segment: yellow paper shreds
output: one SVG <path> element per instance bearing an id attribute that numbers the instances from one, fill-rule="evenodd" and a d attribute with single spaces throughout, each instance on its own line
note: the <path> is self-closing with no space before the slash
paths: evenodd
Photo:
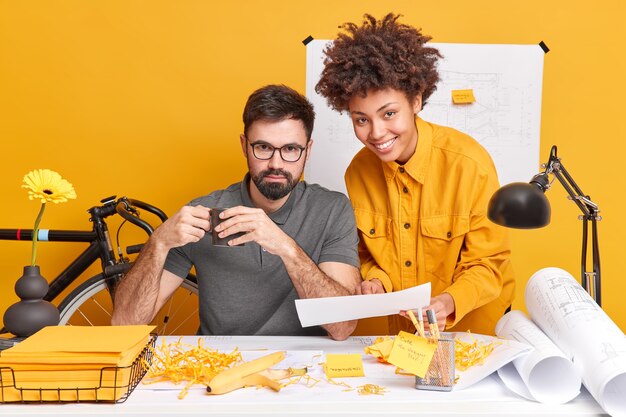
<path id="1" fill-rule="evenodd" d="M 359 386 L 357 387 L 359 395 L 383 395 L 387 392 L 386 388 L 375 384 L 364 384 L 366 385 Z"/>
<path id="2" fill-rule="evenodd" d="M 311 388 L 321 381 L 307 374 L 298 374 L 300 375 L 295 375 L 289 378 L 287 382 L 281 384 L 281 389 L 287 386 L 292 385 L 298 384 L 304 380 L 304 384 L 307 388 Z"/>
<path id="3" fill-rule="evenodd" d="M 397 367 L 396 366 L 395 373 L 396 375 L 411 376 L 415 376 L 414 374 L 403 371 L 401 368 Z"/>
<path id="4" fill-rule="evenodd" d="M 177 342 L 167 343 L 164 339 L 161 345 L 151 349 L 153 354 L 152 362 L 142 382 L 146 384 L 157 382 L 171 381 L 176 384 L 183 381 L 188 382 L 178 396 L 181 400 L 188 392 L 189 388 L 195 384 L 207 384 L 215 375 L 242 360 L 241 353 L 236 349 L 229 353 L 222 353 L 218 351 L 204 346 L 204 339 L 199 337 L 197 346 L 180 342 L 180 338 Z M 144 362 L 144 368 L 148 363 Z"/>
<path id="5" fill-rule="evenodd" d="M 364 348 L 365 353 L 374 356 L 379 362 L 387 364 L 387 359 L 393 345 L 393 340 L 388 335 L 383 337 L 377 337 L 372 345 L 368 346 Z"/>
<path id="6" fill-rule="evenodd" d="M 353 387 L 346 383 L 342 381 L 340 382 L 336 381 L 331 378 L 327 378 L 327 381 L 331 384 L 338 386 L 342 386 L 346 388 L 347 389 L 343 391 L 349 391 L 353 390 Z"/>
<path id="7" fill-rule="evenodd" d="M 492 353 L 495 347 L 494 342 L 482 342 L 474 338 L 468 330 L 471 340 L 470 342 L 465 342 L 455 337 L 455 365 L 458 370 L 464 371 L 475 365 L 479 365 L 483 363 L 486 358 Z"/>

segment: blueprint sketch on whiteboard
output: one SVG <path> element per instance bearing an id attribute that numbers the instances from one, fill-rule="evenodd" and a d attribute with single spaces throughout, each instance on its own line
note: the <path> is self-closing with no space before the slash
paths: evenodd
<path id="1" fill-rule="evenodd" d="M 501 184 L 520 181 L 526 182 L 539 171 L 539 146 L 543 60 L 544 51 L 537 45 L 493 45 L 432 43 L 444 56 L 438 65 L 441 81 L 420 114 L 421 118 L 433 123 L 452 127 L 470 135 L 485 147 L 494 160 Z M 326 100 L 317 94 L 314 89 L 323 68 L 323 50 L 330 41 L 324 40 L 314 40 L 307 45 L 306 84 L 306 94 L 315 107 L 316 119 L 313 135 L 314 143 L 312 153 L 305 169 L 305 177 L 308 182 L 318 183 L 330 189 L 345 192 L 343 175 L 353 156 L 362 146 L 354 134 L 348 113 L 339 114 L 328 107 Z M 476 102 L 461 105 L 452 103 L 452 91 L 472 89 Z"/>

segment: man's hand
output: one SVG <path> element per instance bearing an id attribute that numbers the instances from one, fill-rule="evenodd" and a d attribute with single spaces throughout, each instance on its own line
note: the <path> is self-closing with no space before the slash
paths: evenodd
<path id="1" fill-rule="evenodd" d="M 120 282 L 115 293 L 114 309 L 111 321 L 112 325 L 131 324 L 148 324 L 175 290 L 182 283 L 182 279 L 170 272 L 163 269 L 169 250 L 202 239 L 210 226 L 210 209 L 200 206 L 185 206 L 156 229 L 142 250 L 133 266 Z"/>
<path id="2" fill-rule="evenodd" d="M 206 233 L 210 228 L 210 209 L 202 206 L 185 206 L 156 229 L 152 235 L 151 239 L 163 249 L 168 251 L 173 248 L 182 246 L 188 243 L 196 242 L 203 238 Z"/>
<path id="3" fill-rule="evenodd" d="M 281 257 L 294 249 L 295 242 L 276 225 L 262 209 L 238 206 L 223 211 L 220 215 L 222 222 L 215 227 L 215 231 L 219 232 L 219 237 L 224 238 L 237 233 L 244 233 L 244 235 L 234 238 L 227 243 L 232 246 L 254 241 L 268 252 Z"/>
<path id="4" fill-rule="evenodd" d="M 214 228 L 220 238 L 225 238 L 240 233 L 245 233 L 228 241 L 230 246 L 251 242 L 256 242 L 266 251 L 281 258 L 297 293 L 299 298 L 314 298 L 334 296 L 345 296 L 354 294 L 357 290 L 360 280 L 359 269 L 354 266 L 337 262 L 324 262 L 317 265 L 301 247 L 288 235 L 274 223 L 262 209 L 238 206 L 223 211 L 220 215 L 221 223 Z M 323 326 L 332 338 L 339 340 L 343 340 L 351 334 L 356 326 L 356 320 L 344 322 L 330 323 Z"/>
<path id="5" fill-rule="evenodd" d="M 361 294 L 380 294 L 385 293 L 384 287 L 382 283 L 379 279 L 374 278 L 374 279 L 366 281 L 361 281 Z"/>

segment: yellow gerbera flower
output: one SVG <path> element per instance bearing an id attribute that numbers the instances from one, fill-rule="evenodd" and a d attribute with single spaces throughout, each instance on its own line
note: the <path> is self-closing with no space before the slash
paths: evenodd
<path id="1" fill-rule="evenodd" d="M 71 183 L 64 179 L 57 173 L 48 169 L 37 169 L 30 172 L 24 176 L 22 187 L 28 189 L 29 200 L 40 199 L 42 204 L 49 202 L 59 203 L 65 202 L 69 199 L 75 199 L 76 195 L 75 191 Z"/>
<path id="2" fill-rule="evenodd" d="M 38 237 L 39 226 L 47 203 L 52 202 L 56 203 L 65 202 L 69 199 L 75 199 L 76 195 L 75 191 L 71 183 L 64 179 L 56 172 L 46 169 L 37 169 L 30 172 L 24 176 L 22 187 L 28 189 L 29 199 L 32 200 L 39 199 L 41 202 L 41 207 L 35 222 L 32 234 L 32 248 L 31 265 L 35 266 L 37 249 L 36 244 Z"/>

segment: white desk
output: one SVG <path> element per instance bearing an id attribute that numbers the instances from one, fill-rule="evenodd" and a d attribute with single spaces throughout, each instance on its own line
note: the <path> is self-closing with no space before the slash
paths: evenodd
<path id="1" fill-rule="evenodd" d="M 465 390 L 446 392 L 421 391 L 414 389 L 414 378 L 392 374 L 394 367 L 380 364 L 368 356 L 364 358 L 365 373 L 377 367 L 389 367 L 388 377 L 364 378 L 345 378 L 341 380 L 355 388 L 366 383 L 373 383 L 385 387 L 388 392 L 381 396 L 377 395 L 361 396 L 355 391 L 345 392 L 343 387 L 322 381 L 310 389 L 302 385 L 290 385 L 277 393 L 267 389 L 248 388 L 220 396 L 209 396 L 202 386 L 192 390 L 182 401 L 177 398 L 179 390 L 163 390 L 154 385 L 139 385 L 124 404 L 0 404 L 0 415 L 21 416 L 25 415 L 102 416 L 117 415 L 170 416 L 205 415 L 234 417 L 248 415 L 285 416 L 393 416 L 426 415 L 449 416 L 469 415 L 480 416 L 598 416 L 607 415 L 585 389 L 575 400 L 563 405 L 548 405 L 528 401 L 517 396 L 506 389 L 497 376 L 493 375 Z M 324 337 L 283 337 L 220 336 L 206 338 L 205 345 L 224 351 L 235 346 L 242 350 L 270 349 L 275 350 L 321 350 L 327 353 L 362 353 L 364 346 L 371 343 L 371 337 L 354 337 L 342 342 L 337 342 Z M 183 340 L 196 345 L 198 337 L 190 336 Z"/>

